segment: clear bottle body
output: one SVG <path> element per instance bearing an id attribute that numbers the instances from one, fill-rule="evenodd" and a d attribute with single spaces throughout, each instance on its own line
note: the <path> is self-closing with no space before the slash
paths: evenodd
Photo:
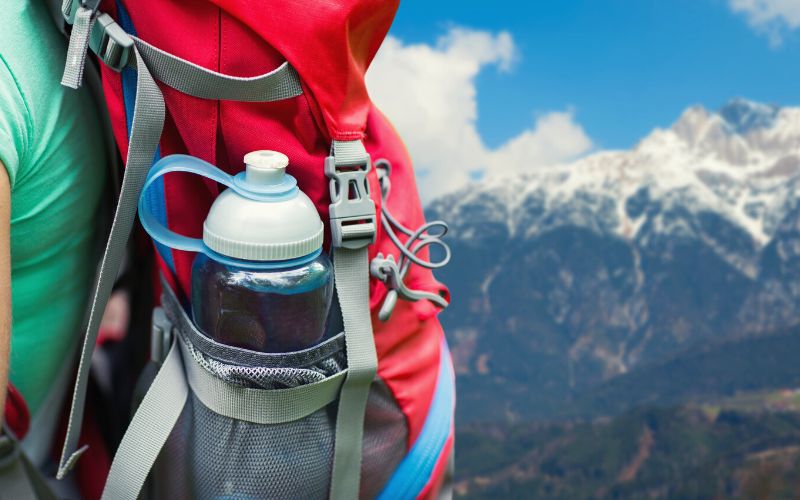
<path id="1" fill-rule="evenodd" d="M 221 343 L 263 352 L 288 352 L 300 350 L 317 344 L 324 335 L 333 292 L 333 279 L 332 264 L 323 251 L 313 260 L 303 264 L 273 269 L 261 269 L 247 266 L 244 261 L 242 266 L 220 262 L 200 252 L 193 262 L 192 277 L 192 313 L 195 324 L 204 334 Z"/>

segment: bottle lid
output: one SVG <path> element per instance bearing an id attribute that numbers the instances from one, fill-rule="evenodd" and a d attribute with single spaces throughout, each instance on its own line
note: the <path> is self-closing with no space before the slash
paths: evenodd
<path id="1" fill-rule="evenodd" d="M 203 242 L 213 251 L 232 258 L 260 261 L 288 260 L 308 255 L 320 249 L 323 241 L 324 226 L 314 205 L 308 197 L 297 188 L 296 180 L 285 172 L 289 162 L 288 157 L 278 152 L 264 150 L 249 153 L 243 158 L 247 168 L 233 179 L 237 187 L 247 192 L 248 196 L 243 196 L 232 189 L 227 189 L 219 195 L 213 204 L 204 223 L 203 232 Z"/>

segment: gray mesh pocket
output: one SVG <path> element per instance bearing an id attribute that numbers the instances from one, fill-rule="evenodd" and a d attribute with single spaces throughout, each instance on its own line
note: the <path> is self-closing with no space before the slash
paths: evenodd
<path id="1" fill-rule="evenodd" d="M 264 498 L 325 498 L 330 478 L 330 465 L 333 455 L 334 431 L 333 418 L 327 409 L 322 409 L 301 420 L 282 424 L 264 425 L 231 419 L 215 413 L 206 407 L 192 394 L 158 461 L 154 474 L 155 498 L 239 499 Z"/>
<path id="2" fill-rule="evenodd" d="M 194 498 L 199 499 L 326 498 L 329 487 L 335 437 L 336 401 L 299 420 L 277 424 L 258 424 L 221 415 L 206 407 L 196 395 L 190 392 L 189 399 L 154 468 L 146 491 L 152 499 Z M 285 389 L 315 382 L 336 374 L 345 368 L 344 342 L 340 335 L 310 350 L 258 358 L 258 365 L 254 365 L 252 356 L 242 356 L 241 350 L 214 351 L 214 358 L 187 342 L 189 356 L 184 357 L 184 363 L 194 363 L 230 384 L 259 389 Z M 379 379 L 373 383 L 366 410 L 362 468 L 361 497 L 372 498 L 378 494 L 404 456 L 407 438 L 406 422 L 389 389 Z"/>

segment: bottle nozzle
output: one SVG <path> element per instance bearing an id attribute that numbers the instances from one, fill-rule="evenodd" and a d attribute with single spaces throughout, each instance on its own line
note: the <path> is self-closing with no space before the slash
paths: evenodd
<path id="1" fill-rule="evenodd" d="M 261 186 L 279 184 L 283 181 L 284 174 L 289 162 L 288 157 L 280 152 L 265 150 L 261 150 L 248 153 L 244 156 L 244 160 L 246 167 L 245 181 L 254 186 Z"/>

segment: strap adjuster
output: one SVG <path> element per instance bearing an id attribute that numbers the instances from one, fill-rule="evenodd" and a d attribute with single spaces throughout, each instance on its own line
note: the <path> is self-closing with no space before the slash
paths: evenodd
<path id="1" fill-rule="evenodd" d="M 70 2 L 62 4 L 62 14 L 67 24 L 72 25 L 75 23 L 75 17 L 79 8 L 82 7 L 92 11 L 92 13 L 96 12 L 99 6 L 101 0 L 71 0 Z"/>
<path id="2" fill-rule="evenodd" d="M 374 242 L 376 237 L 376 224 L 375 205 L 369 195 L 369 187 L 367 175 L 371 167 L 369 159 L 357 164 L 337 165 L 334 156 L 329 156 L 325 158 L 324 168 L 325 174 L 330 179 L 329 184 L 331 202 L 329 209 L 333 246 L 351 249 L 360 249 Z"/>
<path id="3" fill-rule="evenodd" d="M 108 67 L 119 73 L 127 64 L 133 50 L 134 42 L 132 38 L 107 14 L 100 14 L 96 19 L 91 32 L 89 43 L 90 48 Z"/>

